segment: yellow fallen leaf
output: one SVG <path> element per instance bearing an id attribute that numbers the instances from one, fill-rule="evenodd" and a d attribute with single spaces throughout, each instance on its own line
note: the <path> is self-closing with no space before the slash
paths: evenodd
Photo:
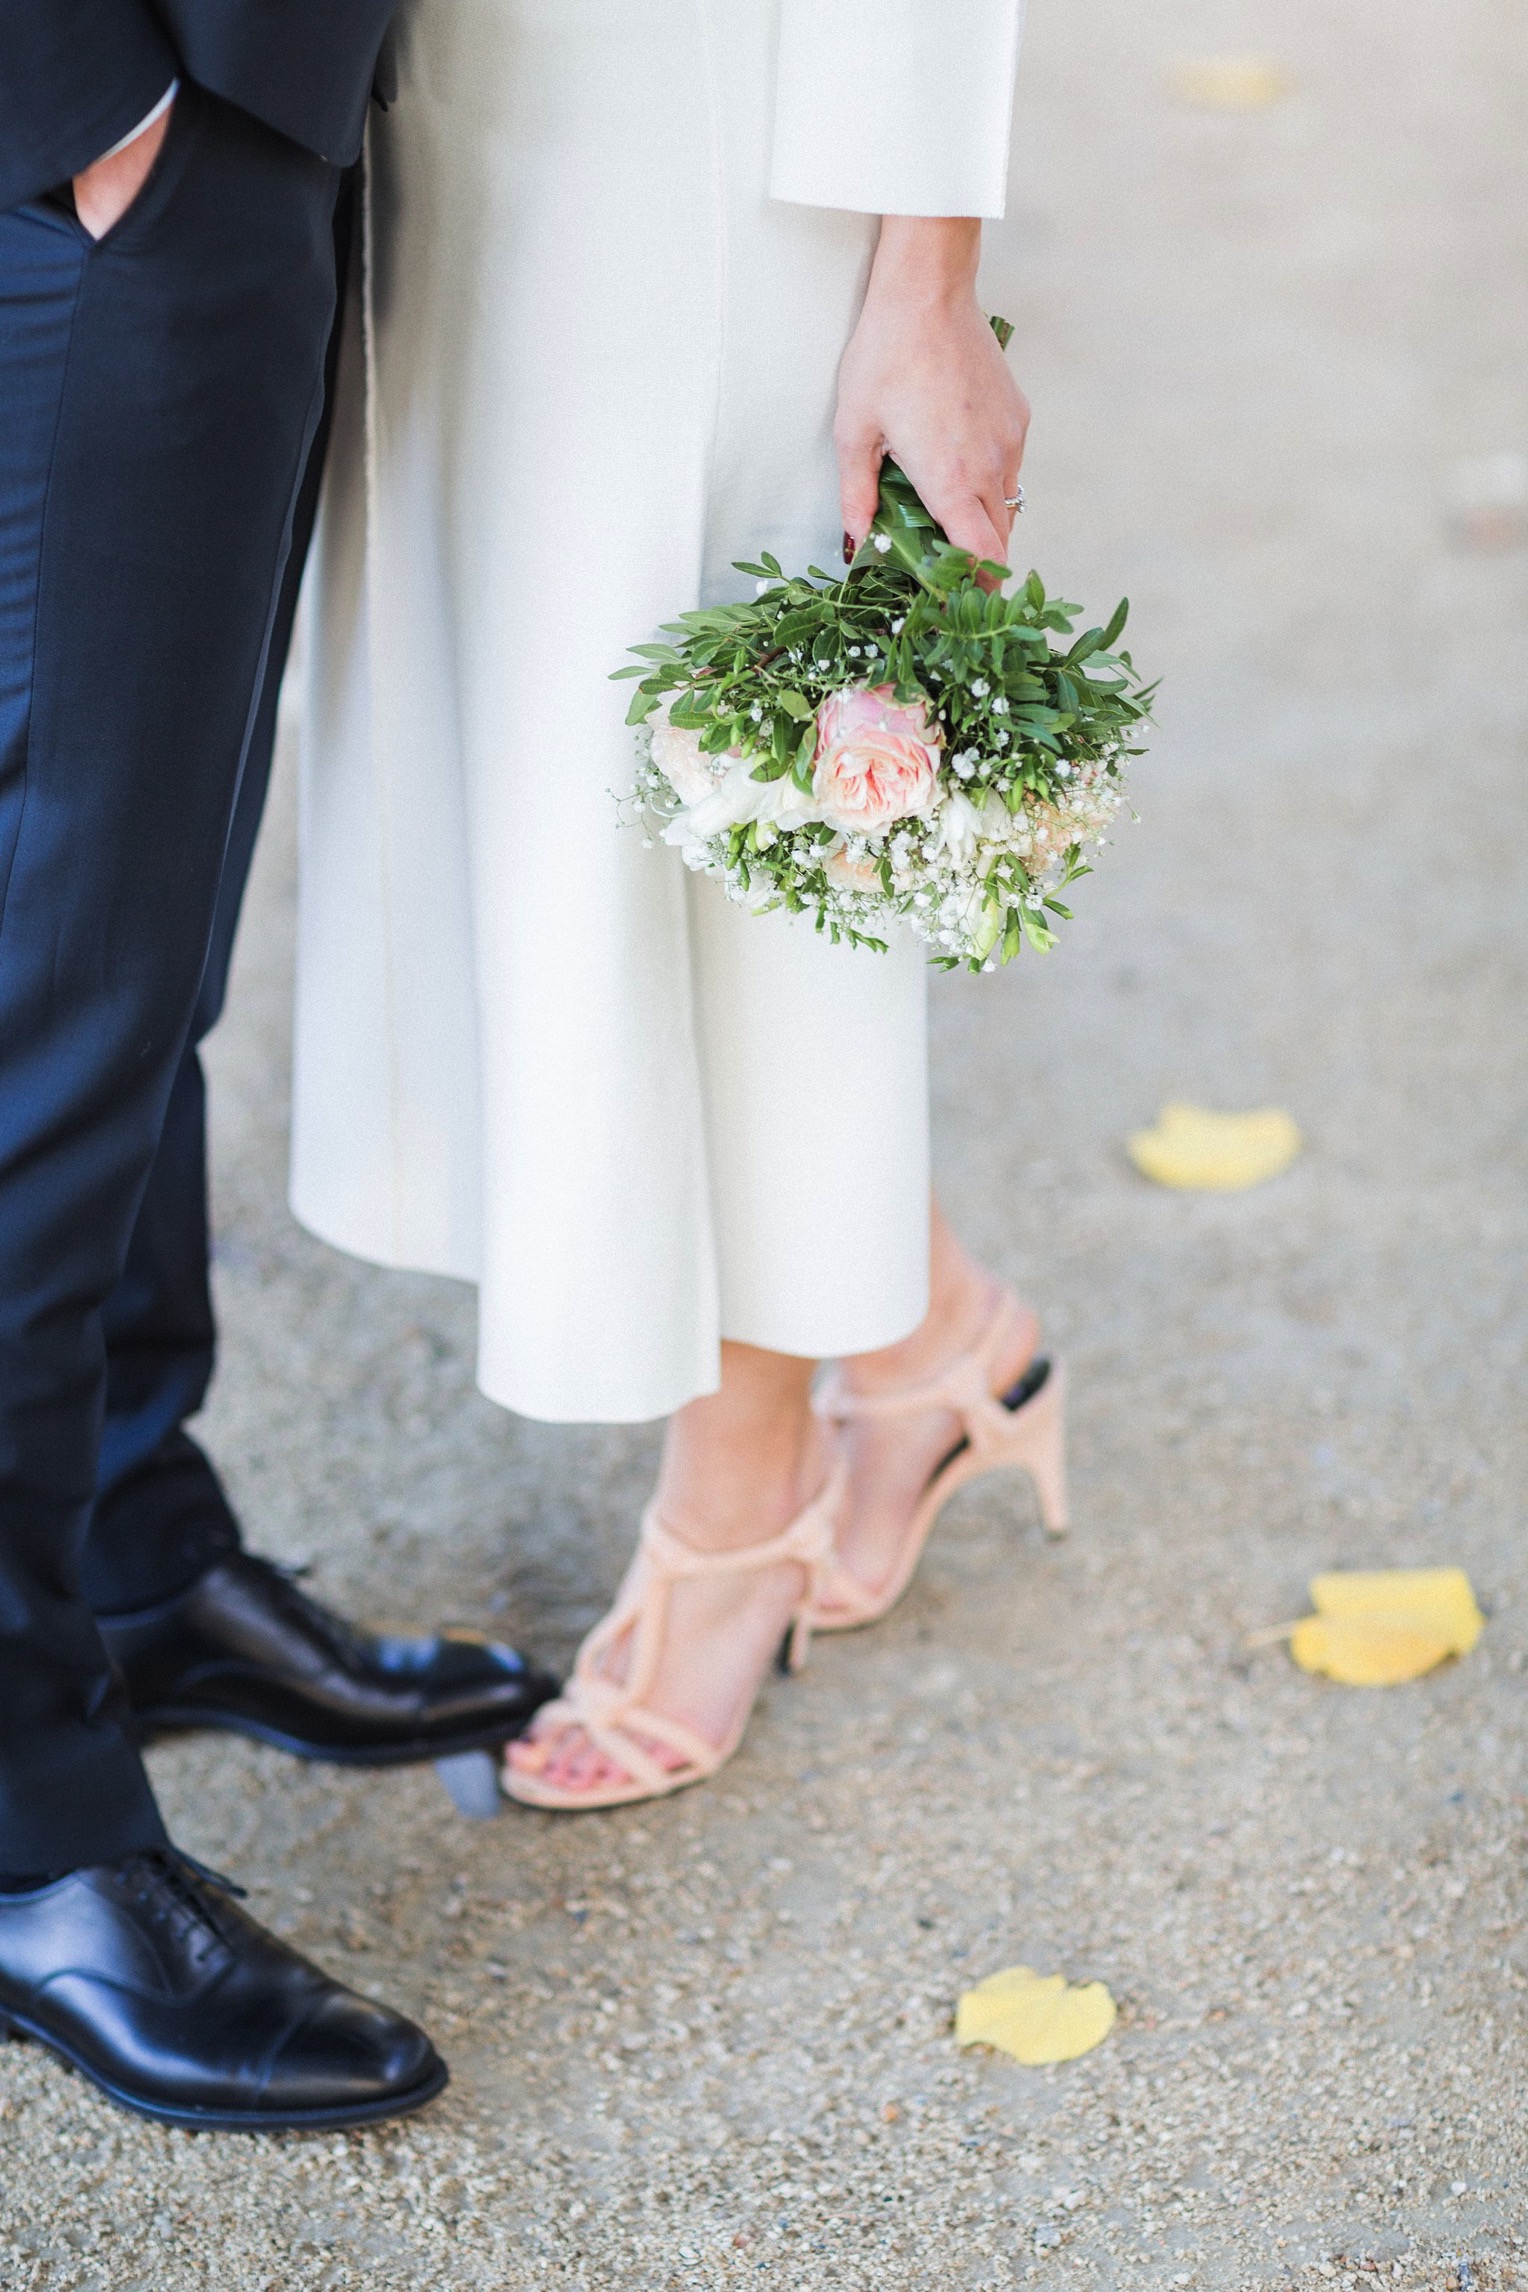
<path id="1" fill-rule="evenodd" d="M 1309 1593 L 1317 1613 L 1293 1627 L 1290 1650 L 1300 1667 L 1355 1686 L 1397 1684 L 1420 1677 L 1450 1656 L 1469 1653 L 1485 1625 L 1467 1574 L 1455 1566 L 1429 1569 L 1331 1572 L 1313 1578 Z"/>
<path id="2" fill-rule="evenodd" d="M 1291 1652 L 1297 1664 L 1307 1672 L 1323 1674 L 1345 1685 L 1379 1686 L 1409 1682 L 1433 1669 L 1452 1652 L 1446 1642 L 1430 1637 L 1406 1625 L 1359 1618 L 1317 1617 L 1302 1619 L 1290 1636 Z"/>
<path id="3" fill-rule="evenodd" d="M 1040 1976 L 1027 1967 L 1015 1966 L 988 1977 L 958 1999 L 955 2036 L 959 2045 L 984 2044 L 1003 2050 L 1028 2067 L 1074 2059 L 1098 2046 L 1116 2020 L 1116 2008 L 1108 1988 L 1100 1981 L 1070 1986 L 1062 1975 Z"/>
<path id="4" fill-rule="evenodd" d="M 1171 67 L 1171 82 L 1179 100 L 1199 108 L 1229 111 L 1245 111 L 1266 108 L 1290 93 L 1289 76 L 1276 64 L 1264 57 L 1179 57 Z"/>
<path id="5" fill-rule="evenodd" d="M 1367 1617 L 1407 1623 L 1419 1631 L 1443 1639 L 1452 1653 L 1465 1654 L 1473 1648 L 1485 1624 L 1468 1575 L 1458 1566 L 1372 1571 L 1331 1571 L 1313 1578 L 1309 1587 L 1311 1600 L 1319 1615 L 1338 1617 Z"/>
<path id="6" fill-rule="evenodd" d="M 1132 1134 L 1126 1142 L 1129 1155 L 1144 1175 L 1165 1186 L 1193 1190 L 1241 1190 L 1277 1175 L 1290 1165 L 1302 1148 L 1301 1134 L 1290 1117 L 1280 1109 L 1266 1109 L 1244 1114 L 1226 1114 L 1175 1101 L 1163 1107 L 1154 1126 Z"/>

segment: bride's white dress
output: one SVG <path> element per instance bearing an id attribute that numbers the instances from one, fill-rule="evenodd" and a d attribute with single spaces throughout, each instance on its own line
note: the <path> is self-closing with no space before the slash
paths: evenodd
<path id="1" fill-rule="evenodd" d="M 923 955 L 904 937 L 884 956 L 832 948 L 805 924 L 744 914 L 617 818 L 611 792 L 630 782 L 629 686 L 607 681 L 629 646 L 683 607 L 746 592 L 730 561 L 770 549 L 789 567 L 836 564 L 840 526 L 830 429 L 836 367 L 862 292 L 878 212 L 1001 213 L 1020 0 L 411 0 L 400 16 L 400 96 L 371 129 L 361 324 L 350 330 L 312 590 L 303 794 L 293 1202 L 323 1238 L 380 1263 L 455 1274 L 480 1284 L 480 1383 L 506 1406 L 554 1421 L 649 1419 L 716 1385 L 721 1336 L 811 1357 L 868 1349 L 905 1335 L 925 1311 L 928 1177 Z"/>

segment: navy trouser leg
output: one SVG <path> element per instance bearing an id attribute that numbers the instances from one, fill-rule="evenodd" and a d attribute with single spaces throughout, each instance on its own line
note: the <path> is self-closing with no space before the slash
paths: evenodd
<path id="1" fill-rule="evenodd" d="M 325 407 L 296 504 L 292 537 L 224 865 L 208 955 L 188 1043 L 174 1081 L 159 1146 L 132 1234 L 124 1271 L 103 1310 L 107 1363 L 106 1410 L 96 1498 L 81 1557 L 84 1597 L 98 1615 L 119 1614 L 172 1599 L 240 1541 L 239 1528 L 211 1462 L 181 1427 L 204 1402 L 214 1363 L 216 1334 L 210 1289 L 204 1077 L 197 1047 L 220 1018 L 239 915 L 266 798 L 275 742 L 279 693 L 320 492 L 339 339 L 337 320 L 325 364 Z M 343 283 L 350 256 L 356 186 L 354 176 L 343 185 L 335 216 L 336 273 Z"/>
<path id="2" fill-rule="evenodd" d="M 316 424 L 334 296 L 333 215 L 338 173 L 230 107 L 187 87 L 151 181 L 118 227 L 94 245 L 72 218 L 40 204 L 0 215 L 0 799 L 0 1870 L 39 1871 L 108 1858 L 163 1837 L 141 1764 L 121 1725 L 115 1686 L 79 1577 L 80 1546 L 95 1488 L 105 1382 L 102 1306 L 120 1278 L 203 978 L 228 837 L 289 542 L 292 512 Z"/>

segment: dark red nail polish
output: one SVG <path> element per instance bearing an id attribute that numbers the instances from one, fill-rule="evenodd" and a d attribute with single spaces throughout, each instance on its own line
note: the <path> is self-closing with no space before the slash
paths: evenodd
<path id="1" fill-rule="evenodd" d="M 851 564 L 856 553 L 855 546 L 851 534 L 845 529 L 842 539 L 843 558 L 846 565 Z"/>

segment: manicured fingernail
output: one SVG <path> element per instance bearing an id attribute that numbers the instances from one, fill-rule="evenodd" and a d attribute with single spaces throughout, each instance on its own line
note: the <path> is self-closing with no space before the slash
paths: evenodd
<path id="1" fill-rule="evenodd" d="M 851 564 L 856 553 L 854 541 L 850 533 L 845 529 L 842 539 L 843 558 L 846 565 Z"/>

